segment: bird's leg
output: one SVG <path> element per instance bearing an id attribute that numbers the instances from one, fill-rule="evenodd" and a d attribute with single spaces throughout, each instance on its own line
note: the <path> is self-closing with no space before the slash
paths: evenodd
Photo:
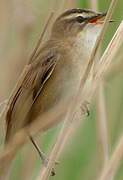
<path id="1" fill-rule="evenodd" d="M 32 136 L 29 136 L 30 140 L 34 146 L 38 153 L 44 165 L 47 166 L 48 160 L 48 159 L 43 151 L 41 151 L 41 150 L 37 144 L 34 140 Z M 54 176 L 56 174 L 54 168 L 52 168 L 51 175 L 52 176 Z"/>
<path id="2" fill-rule="evenodd" d="M 38 153 L 43 163 L 46 165 L 47 159 L 46 161 L 46 157 L 43 151 L 42 152 L 38 145 L 34 140 L 32 136 L 29 136 L 30 140 L 34 146 Z"/>
<path id="3" fill-rule="evenodd" d="M 88 106 L 89 104 L 90 103 L 86 101 L 81 105 L 80 109 L 81 107 L 82 114 L 85 114 L 86 113 L 88 117 L 90 115 L 90 111 Z"/>

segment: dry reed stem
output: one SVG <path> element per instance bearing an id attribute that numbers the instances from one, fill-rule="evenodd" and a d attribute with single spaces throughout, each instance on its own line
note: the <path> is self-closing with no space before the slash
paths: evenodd
<path id="1" fill-rule="evenodd" d="M 98 128 L 97 132 L 98 130 L 98 134 L 99 146 L 100 144 L 99 149 L 101 148 L 102 159 L 103 161 L 103 167 L 106 164 L 109 158 L 109 151 L 108 142 L 107 127 L 107 121 L 106 108 L 105 99 L 104 92 L 103 83 L 101 82 L 97 91 L 98 91 L 97 98 L 97 110 Z"/>
<path id="2" fill-rule="evenodd" d="M 34 49 L 29 59 L 29 63 L 30 63 L 34 60 L 36 55 L 38 52 L 36 52 L 40 49 L 39 48 L 41 45 L 43 41 L 43 38 L 45 34 L 47 29 L 48 29 L 49 24 L 53 17 L 54 13 L 55 12 L 51 12 L 47 20 L 45 25 L 44 26 L 43 31 L 42 31 L 38 41 L 35 48 Z"/>
<path id="3" fill-rule="evenodd" d="M 98 10 L 98 0 L 89 0 L 89 3 L 92 10 Z"/>
<path id="4" fill-rule="evenodd" d="M 97 90 L 96 106 L 97 108 L 96 112 L 97 116 L 96 125 L 97 123 L 97 133 L 98 145 L 100 161 L 101 167 L 107 162 L 109 155 L 109 151 L 108 140 L 107 123 L 107 119 L 106 110 L 105 105 L 106 107 L 104 93 L 103 83 L 101 82 L 98 89 Z M 90 6 L 92 9 L 97 11 L 98 9 L 98 0 L 90 0 Z M 100 53 L 99 51 L 97 59 L 98 58 L 99 60 Z M 97 62 L 98 64 L 98 59 Z"/>
<path id="5" fill-rule="evenodd" d="M 123 23 L 122 21 L 118 28 L 109 44 L 100 60 L 100 61 L 97 68 L 96 68 L 93 79 L 93 84 L 92 88 L 93 87 L 90 91 L 90 96 L 91 98 L 95 91 L 95 90 L 104 76 L 107 72 L 107 70 L 109 67 L 114 57 L 115 57 L 123 42 L 122 38 L 123 34 Z"/>
<path id="6" fill-rule="evenodd" d="M 111 43 L 109 45 L 105 54 L 102 58 L 100 65 L 104 67 L 101 68 L 101 72 L 98 73 L 98 75 L 96 75 L 95 80 L 97 80 L 99 83 L 100 79 L 99 76 L 101 76 L 106 69 L 107 69 L 111 62 L 111 61 L 115 54 L 117 54 L 118 51 L 123 43 L 122 36 L 123 38 L 123 23 L 122 21 L 118 29 L 113 38 Z M 108 180 L 113 179 L 120 164 L 121 159 L 123 154 L 123 137 L 121 137 L 121 139 L 116 147 L 116 148 L 112 155 L 110 159 L 107 163 L 107 165 L 105 165 L 104 170 L 102 173 L 101 177 L 98 179 L 103 180 Z M 107 60 L 107 55 L 109 60 L 107 61 L 105 61 L 105 57 Z M 114 40 L 117 39 L 116 43 L 114 43 Z M 115 52 L 113 51 L 112 50 L 112 49 L 116 51 Z"/>
<path id="7" fill-rule="evenodd" d="M 101 68 L 101 72 L 96 73 L 95 80 L 95 81 L 100 82 L 101 78 L 100 77 L 104 72 L 105 71 L 107 70 L 113 58 L 118 52 L 118 51 L 122 45 L 123 43 L 122 36 L 123 38 L 123 22 L 121 22 L 121 23 L 108 47 L 105 53 L 101 59 L 100 64 Z M 120 163 L 120 161 L 122 157 L 123 156 L 121 156 L 123 152 L 122 152 L 123 150 L 120 152 L 122 144 L 120 143 L 123 141 L 120 141 L 117 147 L 116 148 L 116 149 L 110 159 L 104 167 L 104 170 L 100 178 L 100 180 L 109 180 L 113 179 L 115 174 L 116 174 L 116 170 L 117 170 Z M 117 40 L 117 41 L 114 40 L 118 39 Z M 115 51 L 112 51 L 113 50 Z"/>
<path id="8" fill-rule="evenodd" d="M 121 22 L 121 23 L 112 39 L 104 53 L 100 61 L 99 66 L 98 66 L 96 71 L 95 74 L 93 81 L 93 89 L 89 92 L 91 92 L 90 98 L 93 95 L 98 85 L 102 79 L 102 78 L 109 67 L 111 63 L 111 62 L 114 58 L 118 52 L 121 47 L 123 43 L 123 38 L 122 40 L 123 34 L 123 22 Z M 122 159 L 123 150 L 122 145 L 123 147 L 123 138 L 121 138 L 121 140 L 118 144 L 118 145 L 111 158 L 107 163 L 107 165 L 105 165 L 104 170 L 100 178 L 100 180 L 109 180 L 113 179 L 115 174 L 116 174 L 116 170 L 117 170 L 120 163 L 121 157 Z"/>
<path id="9" fill-rule="evenodd" d="M 30 62 L 36 58 L 36 55 L 37 57 L 40 53 L 41 48 L 40 48 L 42 43 L 45 38 L 44 38 L 47 31 L 47 35 L 51 29 L 51 26 L 54 20 L 58 15 L 59 14 L 63 11 L 65 0 L 63 0 L 60 2 L 60 6 L 57 5 L 59 5 L 58 0 L 54 0 L 52 6 L 49 11 L 50 11 L 50 14 L 48 20 L 47 20 L 45 25 L 43 29 L 43 32 L 42 32 L 37 44 L 31 55 L 29 62 Z"/>
<path id="10" fill-rule="evenodd" d="M 117 57 L 117 59 L 120 61 L 117 63 L 112 64 L 111 70 L 108 71 L 106 75 L 107 78 L 108 76 L 108 79 L 112 79 L 116 76 L 123 72 L 123 56 L 121 52 Z"/>
<path id="11" fill-rule="evenodd" d="M 60 4 L 58 0 L 56 0 L 56 5 L 57 5 L 55 9 L 56 11 L 56 16 L 60 14 L 64 9 L 66 2 L 66 0 L 61 0 Z"/>
<path id="12" fill-rule="evenodd" d="M 123 159 L 123 136 L 122 136 L 119 141 L 111 157 L 106 166 L 105 166 L 103 171 L 99 179 L 100 180 L 110 180 L 114 178 L 119 167 L 122 159 Z"/>
<path id="13" fill-rule="evenodd" d="M 55 108 L 55 112 L 54 113 L 54 109 L 50 112 L 49 113 L 44 115 L 38 119 L 39 120 L 35 122 L 28 127 L 28 129 L 24 128 L 26 129 L 21 130 L 16 134 L 15 135 L 12 141 L 5 149 L 0 155 L 0 170 L 1 170 L 1 166 L 4 161 L 5 164 L 5 162 L 8 157 L 8 156 L 12 158 L 12 156 L 16 151 L 20 149 L 20 148 L 25 142 L 28 138 L 26 132 L 28 131 L 33 134 L 32 135 L 36 134 L 36 133 L 44 128 L 41 121 L 42 120 L 46 118 L 48 120 L 53 120 L 55 117 L 56 119 L 59 118 L 61 114 L 62 116 L 62 109 L 64 112 L 67 108 L 65 105 L 69 103 L 67 101 L 64 105 L 64 103 L 60 103 L 58 107 L 57 105 Z M 93 84 L 94 82 L 94 87 L 93 92 L 92 89 L 91 87 L 90 93 L 92 91 L 90 94 L 90 96 L 94 95 L 95 90 L 98 85 L 100 81 L 100 80 L 109 66 L 113 58 L 116 54 L 114 53 L 117 53 L 118 49 L 117 47 L 120 47 L 116 44 L 119 44 L 119 41 L 122 41 L 122 38 L 123 34 L 121 34 L 121 29 L 123 32 L 123 23 L 122 23 L 115 34 L 110 44 L 106 50 L 102 58 L 101 59 L 101 63 L 102 61 L 100 68 L 100 71 L 97 71 L 95 74 L 95 78 Z M 111 53 L 107 53 L 111 51 L 112 51 L 112 47 L 113 47 L 113 57 Z M 60 113 L 58 114 L 56 114 L 56 111 Z M 114 49 L 115 48 L 117 48 L 117 50 Z M 102 68 L 104 69 L 101 70 L 101 68 Z M 89 98 L 88 96 L 87 99 Z M 117 41 L 118 39 L 118 43 Z M 105 66 L 106 64 L 106 68 Z M 1 175 L 1 172 L 0 173 Z"/>
<path id="14" fill-rule="evenodd" d="M 115 57 L 115 56 L 120 48 L 123 42 L 122 40 L 123 32 L 123 21 L 122 21 L 114 35 L 106 50 L 105 51 L 105 52 L 102 57 L 97 68 L 96 69 L 94 77 L 94 80 L 99 82 L 100 80 L 100 78 L 103 74 L 108 68 L 111 62 L 113 57 Z M 100 68 L 100 71 L 97 69 Z"/>
<path id="15" fill-rule="evenodd" d="M 65 7 L 66 9 L 71 8 L 75 8 L 77 4 L 77 0 L 67 0 L 65 4 Z"/>
<path id="16" fill-rule="evenodd" d="M 100 35 L 97 40 L 93 51 L 91 55 L 91 57 L 88 64 L 87 68 L 85 72 L 85 77 L 83 77 L 83 81 L 85 78 L 86 80 L 88 76 L 90 71 L 92 68 L 92 66 L 94 62 L 97 51 L 100 47 L 101 43 L 99 42 L 102 42 L 104 35 L 110 20 L 114 9 L 116 5 L 118 0 L 112 0 L 110 4 L 110 6 L 107 13 L 103 26 L 102 30 L 100 34 Z"/>

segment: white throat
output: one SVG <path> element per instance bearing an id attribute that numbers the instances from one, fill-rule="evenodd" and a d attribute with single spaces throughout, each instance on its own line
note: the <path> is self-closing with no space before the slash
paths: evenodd
<path id="1" fill-rule="evenodd" d="M 96 25 L 88 24 L 83 30 L 83 31 L 79 33 L 78 37 L 74 45 L 74 47 L 77 52 L 79 58 L 83 61 L 83 60 L 86 61 L 88 60 L 91 54 L 96 41 L 98 36 L 99 36 L 101 29 L 102 25 Z"/>

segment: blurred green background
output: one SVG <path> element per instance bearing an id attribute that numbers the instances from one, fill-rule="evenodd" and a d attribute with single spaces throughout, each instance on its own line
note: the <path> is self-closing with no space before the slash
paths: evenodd
<path id="1" fill-rule="evenodd" d="M 0 19 L 2 26 L 0 36 L 1 41 L 0 44 L 0 59 L 1 57 L 0 66 L 0 101 L 6 99 L 9 95 L 15 83 L 27 60 L 29 55 L 35 44 L 38 38 L 43 25 L 46 20 L 47 15 L 52 7 L 53 0 L 29 0 L 25 2 L 18 0 L 7 1 L 1 0 L 1 13 Z M 56 172 L 56 176 L 49 178 L 53 180 L 95 180 L 100 174 L 103 164 L 101 157 L 101 145 L 100 145 L 96 116 L 97 118 L 97 105 L 96 100 L 94 100 L 90 110 L 90 116 L 85 118 L 84 120 L 70 138 L 65 147 L 63 152 L 59 158 L 60 164 L 55 166 Z M 105 105 L 107 116 L 108 137 L 109 145 L 109 153 L 111 154 L 119 138 L 122 134 L 123 126 L 123 113 L 122 109 L 123 105 L 123 87 L 122 83 L 123 77 L 123 69 L 122 56 L 121 56 L 119 69 L 109 72 L 104 81 L 104 91 Z M 29 142 L 18 154 L 13 164 L 11 176 L 11 180 L 34 180 L 38 174 L 41 164 L 41 162 L 36 152 Z M 104 50 L 111 38 L 123 17 L 123 0 L 119 0 L 112 18 L 117 21 L 111 24 L 106 34 L 102 49 Z M 42 148 L 46 153 L 50 147 L 51 149 L 51 142 L 54 141 L 56 135 L 61 127 L 61 125 L 50 130 L 41 137 L 37 137 L 37 142 L 41 143 Z M 67 0 L 65 1 L 67 7 L 73 7 L 90 8 L 90 0 L 69 1 L 67 5 Z M 111 0 L 97 0 L 99 11 L 105 12 L 108 8 Z M 116 175 L 115 180 L 123 180 L 123 165 L 122 163 Z M 1 145 L 3 142 L 4 133 L 1 124 Z M 61 6 L 62 1 L 57 0 L 58 7 Z M 118 58 L 116 56 L 115 62 Z"/>

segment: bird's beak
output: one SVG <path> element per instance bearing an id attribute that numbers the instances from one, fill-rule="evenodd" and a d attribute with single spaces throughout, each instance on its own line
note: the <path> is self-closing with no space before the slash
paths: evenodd
<path id="1" fill-rule="evenodd" d="M 97 15 L 88 19 L 89 23 L 96 24 L 103 24 L 105 17 L 107 13 L 101 13 Z"/>

